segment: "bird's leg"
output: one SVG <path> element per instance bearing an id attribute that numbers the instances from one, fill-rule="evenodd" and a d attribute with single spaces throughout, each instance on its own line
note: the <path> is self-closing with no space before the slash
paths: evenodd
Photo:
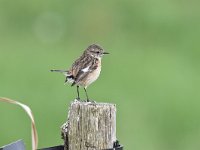
<path id="1" fill-rule="evenodd" d="M 80 100 L 79 91 L 79 86 L 77 86 L 77 96 L 78 94 L 77 100 Z"/>
<path id="2" fill-rule="evenodd" d="M 89 102 L 89 98 L 85 87 L 84 86 L 84 90 L 86 94 L 87 100 L 87 102 Z"/>

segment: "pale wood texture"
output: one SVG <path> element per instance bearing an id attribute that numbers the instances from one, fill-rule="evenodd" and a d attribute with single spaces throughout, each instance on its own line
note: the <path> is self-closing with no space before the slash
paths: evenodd
<path id="1" fill-rule="evenodd" d="M 99 150 L 111 148 L 113 147 L 113 144 L 116 140 L 116 106 L 113 104 L 103 103 L 83 102 L 75 101 L 71 104 L 70 109 L 68 115 L 68 120 L 62 127 L 62 135 L 64 139 L 65 145 L 65 150 Z"/>

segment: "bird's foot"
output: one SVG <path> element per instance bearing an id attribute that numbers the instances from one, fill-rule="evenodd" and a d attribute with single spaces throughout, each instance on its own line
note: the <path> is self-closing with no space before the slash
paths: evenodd
<path id="1" fill-rule="evenodd" d="M 96 101 L 87 99 L 88 100 L 81 100 L 80 98 L 76 98 L 75 101 L 80 102 L 85 102 L 92 103 L 96 103 Z"/>
<path id="2" fill-rule="evenodd" d="M 74 100 L 80 102 L 81 101 L 79 97 L 78 97 Z"/>
<path id="3" fill-rule="evenodd" d="M 96 101 L 87 99 L 88 100 L 84 100 L 85 102 L 92 103 L 96 103 Z"/>

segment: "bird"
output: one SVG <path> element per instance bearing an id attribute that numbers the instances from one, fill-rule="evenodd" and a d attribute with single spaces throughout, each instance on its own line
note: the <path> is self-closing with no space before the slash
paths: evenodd
<path id="1" fill-rule="evenodd" d="M 52 72 L 59 72 L 65 75 L 66 79 L 65 78 L 65 83 L 71 83 L 71 86 L 76 86 L 77 88 L 77 100 L 80 100 L 79 89 L 79 87 L 83 87 L 86 95 L 87 101 L 88 102 L 90 101 L 89 98 L 86 88 L 92 83 L 97 80 L 100 74 L 101 70 L 101 60 L 104 55 L 109 53 L 104 51 L 104 50 L 100 45 L 96 44 L 91 44 L 86 48 L 81 56 L 76 60 L 75 60 L 70 69 L 66 70 L 49 70 Z"/>

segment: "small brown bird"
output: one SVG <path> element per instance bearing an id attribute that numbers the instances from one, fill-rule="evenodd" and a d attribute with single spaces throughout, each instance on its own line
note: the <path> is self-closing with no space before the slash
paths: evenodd
<path id="1" fill-rule="evenodd" d="M 77 85 L 77 95 L 78 95 L 77 99 L 80 100 L 79 91 L 79 86 L 83 87 L 87 98 L 87 101 L 89 101 L 89 99 L 86 88 L 98 78 L 100 74 L 101 68 L 101 59 L 104 54 L 109 54 L 109 53 L 104 51 L 100 46 L 96 44 L 91 44 L 83 53 L 81 57 L 79 58 L 74 62 L 69 70 L 50 70 L 53 72 L 59 72 L 63 73 L 66 77 L 65 83 L 67 82 L 72 83 L 71 86 Z"/>

